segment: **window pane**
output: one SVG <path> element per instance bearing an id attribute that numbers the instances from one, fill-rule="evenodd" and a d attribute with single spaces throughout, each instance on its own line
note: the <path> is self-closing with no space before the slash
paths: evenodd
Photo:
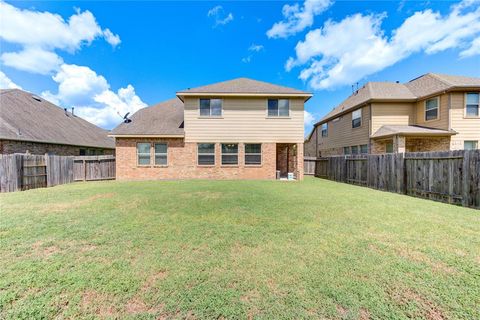
<path id="1" fill-rule="evenodd" d="M 438 99 L 436 98 L 432 99 L 430 99 L 426 101 L 426 110 L 436 109 L 438 106 Z"/>
<path id="2" fill-rule="evenodd" d="M 352 119 L 362 118 L 361 117 L 361 109 L 359 109 L 352 112 Z"/>
<path id="3" fill-rule="evenodd" d="M 214 165 L 215 161 L 215 156 L 213 155 L 203 155 L 199 154 L 198 157 L 198 164 L 201 165 Z"/>
<path id="4" fill-rule="evenodd" d="M 261 155 L 259 154 L 256 155 L 252 154 L 246 154 L 245 157 L 245 164 L 248 165 L 257 165 L 261 164 Z"/>
<path id="5" fill-rule="evenodd" d="M 287 99 L 279 99 L 278 102 L 279 116 L 289 116 L 289 100 Z"/>
<path id="6" fill-rule="evenodd" d="M 209 116 L 210 114 L 210 99 L 200 99 L 200 115 L 205 116 Z"/>
<path id="7" fill-rule="evenodd" d="M 211 111 L 211 115 L 214 116 L 221 116 L 222 114 L 222 100 L 220 99 L 211 99 L 210 101 Z"/>
<path id="8" fill-rule="evenodd" d="M 467 105 L 466 108 L 466 112 L 467 116 L 479 116 L 479 105 Z"/>
<path id="9" fill-rule="evenodd" d="M 473 105 L 478 105 L 480 102 L 480 94 L 478 93 L 468 93 L 467 96 L 466 100 L 466 104 L 468 105 L 472 104 Z"/>
<path id="10" fill-rule="evenodd" d="M 222 144 L 222 154 L 226 153 L 230 153 L 237 154 L 238 152 L 238 144 Z"/>
<path id="11" fill-rule="evenodd" d="M 355 119 L 353 119 L 352 122 L 352 126 L 353 128 L 360 127 L 361 125 L 361 119 L 359 118 Z"/>
<path id="12" fill-rule="evenodd" d="M 211 143 L 202 143 L 198 144 L 198 153 L 215 153 L 215 144 Z"/>
<path id="13" fill-rule="evenodd" d="M 386 152 L 389 153 L 393 153 L 393 143 L 387 143 L 386 146 Z"/>
<path id="14" fill-rule="evenodd" d="M 141 165 L 149 165 L 150 163 L 150 155 L 146 155 L 140 154 L 138 156 L 138 164 Z"/>
<path id="15" fill-rule="evenodd" d="M 261 144 L 245 144 L 245 153 L 261 153 Z"/>
<path id="16" fill-rule="evenodd" d="M 225 165 L 234 165 L 238 164 L 238 155 L 234 154 L 236 155 L 223 154 L 222 157 L 222 164 Z"/>
<path id="17" fill-rule="evenodd" d="M 167 153 L 167 144 L 165 143 L 156 143 L 155 146 L 155 152 L 156 154 L 161 153 Z"/>
<path id="18" fill-rule="evenodd" d="M 348 155 L 349 153 L 350 155 L 350 148 L 348 147 L 344 147 L 344 154 Z"/>
<path id="19" fill-rule="evenodd" d="M 270 99 L 268 101 L 268 116 L 278 116 L 278 100 Z"/>
<path id="20" fill-rule="evenodd" d="M 476 141 L 464 141 L 464 149 L 467 150 L 474 150 L 478 148 L 478 142 Z"/>
<path id="21" fill-rule="evenodd" d="M 438 115 L 438 109 L 434 109 L 426 111 L 426 120 L 432 120 L 437 119 Z"/>
<path id="22" fill-rule="evenodd" d="M 358 146 L 352 146 L 351 149 L 352 154 L 358 154 Z"/>
<path id="23" fill-rule="evenodd" d="M 360 153 L 363 154 L 367 154 L 368 152 L 368 145 L 361 145 L 360 148 Z"/>
<path id="24" fill-rule="evenodd" d="M 143 154 L 148 153 L 149 155 L 150 151 L 150 143 L 138 143 L 137 146 L 137 152 L 140 153 L 138 154 L 143 153 Z"/>
<path id="25" fill-rule="evenodd" d="M 322 127 L 321 133 L 322 137 L 326 137 L 328 133 L 328 125 L 327 123 L 323 123 L 321 129 Z"/>
<path id="26" fill-rule="evenodd" d="M 155 165 L 167 165 L 167 155 L 155 155 Z"/>

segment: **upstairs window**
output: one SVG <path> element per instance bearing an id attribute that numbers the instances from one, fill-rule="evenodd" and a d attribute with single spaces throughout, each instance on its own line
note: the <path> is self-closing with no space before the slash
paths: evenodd
<path id="1" fill-rule="evenodd" d="M 359 109 L 352 112 L 352 128 L 356 128 L 361 126 L 362 122 L 362 109 Z"/>
<path id="2" fill-rule="evenodd" d="M 328 135 L 328 123 L 324 123 L 323 125 L 322 123 L 321 132 L 321 136 L 323 137 L 327 137 Z"/>
<path id="3" fill-rule="evenodd" d="M 346 155 L 350 154 L 350 147 L 344 147 L 343 150 L 344 150 L 344 154 Z"/>
<path id="4" fill-rule="evenodd" d="M 352 146 L 351 149 L 351 153 L 354 154 L 358 154 L 358 146 Z"/>
<path id="5" fill-rule="evenodd" d="M 245 165 L 260 165 L 261 163 L 261 144 L 245 144 Z"/>
<path id="6" fill-rule="evenodd" d="M 150 147 L 151 147 L 150 143 L 137 143 L 137 161 L 138 165 L 150 165 L 150 159 L 151 155 L 150 154 Z"/>
<path id="7" fill-rule="evenodd" d="M 278 117 L 289 116 L 289 100 L 287 99 L 269 99 L 268 102 L 268 116 L 271 117 Z"/>
<path id="8" fill-rule="evenodd" d="M 466 96 L 466 116 L 469 117 L 478 117 L 480 114 L 479 110 L 480 98 L 480 94 L 478 93 L 467 93 Z"/>
<path id="9" fill-rule="evenodd" d="M 200 116 L 210 117 L 211 116 L 221 116 L 222 114 L 222 99 L 200 99 Z"/>
<path id="10" fill-rule="evenodd" d="M 161 165 L 166 166 L 168 162 L 167 163 L 168 158 L 167 154 L 168 154 L 167 150 L 168 148 L 166 143 L 155 143 L 154 150 L 155 148 L 155 165 Z"/>
<path id="11" fill-rule="evenodd" d="M 429 99 L 425 101 L 425 121 L 433 120 L 438 119 L 439 100 L 437 96 L 436 98 Z"/>
<path id="12" fill-rule="evenodd" d="M 198 146 L 198 165 L 214 165 L 215 163 L 215 144 L 213 143 L 199 143 Z"/>
<path id="13" fill-rule="evenodd" d="M 238 144 L 222 144 L 222 165 L 237 165 L 238 163 Z"/>

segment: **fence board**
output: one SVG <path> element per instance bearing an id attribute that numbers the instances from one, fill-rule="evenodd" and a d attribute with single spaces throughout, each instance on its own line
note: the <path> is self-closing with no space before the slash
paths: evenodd
<path id="1" fill-rule="evenodd" d="M 414 196 L 476 208 L 480 208 L 480 150 L 467 151 L 459 150 L 460 151 L 401 153 L 376 155 L 336 156 L 316 159 L 315 177 L 325 178 L 335 181 L 367 186 L 371 188 Z"/>

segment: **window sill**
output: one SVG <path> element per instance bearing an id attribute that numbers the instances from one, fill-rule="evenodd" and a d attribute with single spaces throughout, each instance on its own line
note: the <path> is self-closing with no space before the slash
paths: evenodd
<path id="1" fill-rule="evenodd" d="M 197 167 L 206 168 L 211 168 L 215 167 L 215 164 L 209 165 L 205 165 L 197 164 Z"/>
<path id="2" fill-rule="evenodd" d="M 480 119 L 480 115 L 478 116 L 468 116 L 466 115 L 462 118 L 467 119 Z"/>
<path id="3" fill-rule="evenodd" d="M 230 164 L 223 164 L 222 163 L 221 168 L 238 168 L 239 166 L 238 164 L 234 165 L 236 164 L 228 165 Z"/>
<path id="4" fill-rule="evenodd" d="M 151 165 L 138 165 L 135 167 L 140 168 L 150 168 L 153 166 Z"/>
<path id="5" fill-rule="evenodd" d="M 221 116 L 199 116 L 196 118 L 201 119 L 222 119 L 225 117 Z"/>
<path id="6" fill-rule="evenodd" d="M 157 168 L 168 168 L 168 165 L 155 165 L 152 167 Z"/>
<path id="7" fill-rule="evenodd" d="M 264 166 L 261 164 L 245 164 L 245 168 L 260 168 Z"/>
<path id="8" fill-rule="evenodd" d="M 267 116 L 266 119 L 291 119 L 291 117 L 289 116 Z"/>

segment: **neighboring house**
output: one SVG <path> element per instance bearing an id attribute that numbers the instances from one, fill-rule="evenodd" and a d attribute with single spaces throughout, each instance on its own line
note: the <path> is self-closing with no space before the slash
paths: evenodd
<path id="1" fill-rule="evenodd" d="M 365 153 L 416 152 L 468 149 L 478 149 L 480 141 L 480 114 L 479 110 L 480 78 L 436 74 L 428 73 L 405 84 L 384 82 L 369 82 L 349 97 L 317 123 L 305 142 L 305 156 L 322 156 Z"/>
<path id="2" fill-rule="evenodd" d="M 293 173 L 296 179 L 303 179 L 304 102 L 310 98 L 312 94 L 298 90 L 244 78 L 232 80 L 177 92 L 176 98 L 142 109 L 134 114 L 129 123 L 123 123 L 111 132 L 116 141 L 116 169 L 117 179 L 190 179 L 194 178 L 217 179 L 275 179 L 279 170 L 281 177 L 286 177 L 288 173 Z"/>
<path id="3" fill-rule="evenodd" d="M 91 155 L 114 154 L 114 140 L 108 136 L 108 132 L 73 114 L 35 95 L 18 89 L 0 90 L 0 154 L 20 153 L 66 155 Z"/>

